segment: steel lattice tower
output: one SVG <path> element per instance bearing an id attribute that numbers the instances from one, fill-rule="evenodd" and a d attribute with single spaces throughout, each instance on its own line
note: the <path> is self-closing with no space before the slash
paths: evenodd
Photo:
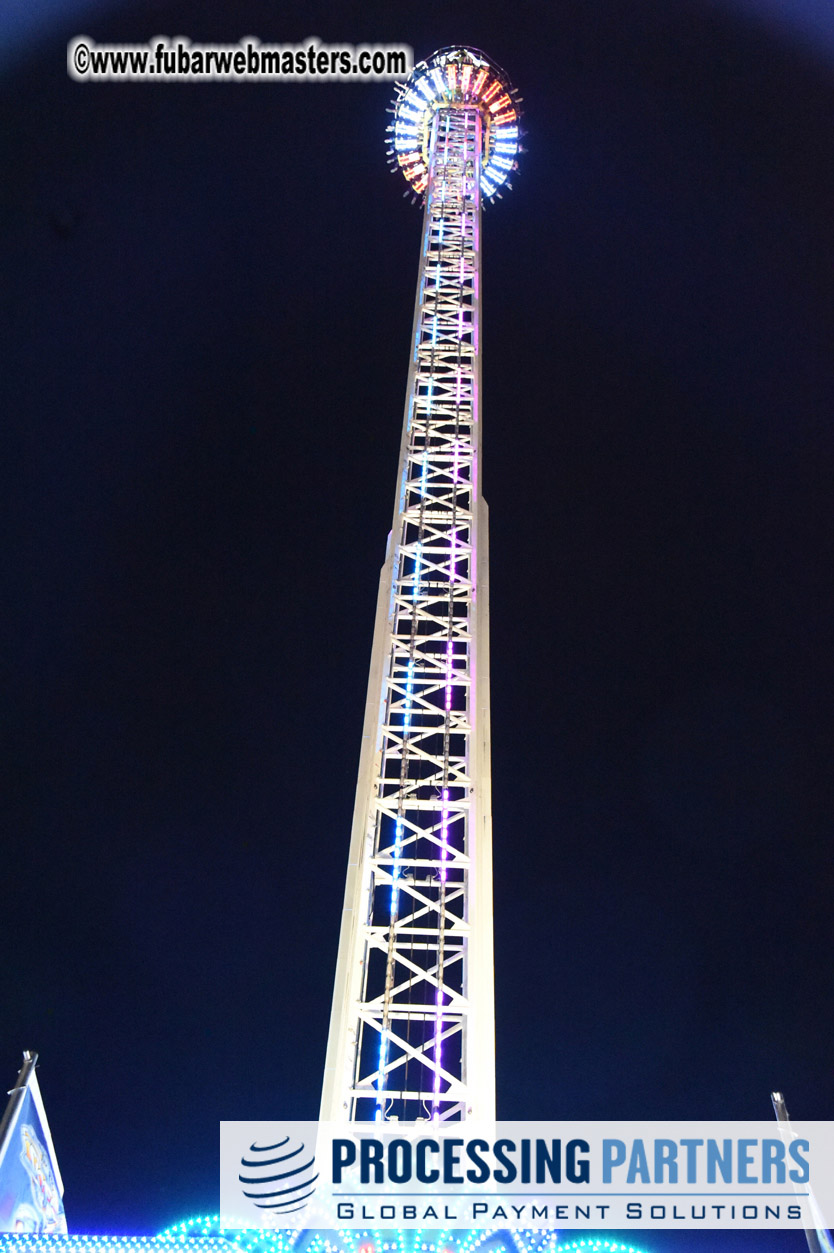
<path id="1" fill-rule="evenodd" d="M 518 102 L 504 74 L 479 51 L 449 47 L 417 66 L 397 95 L 391 155 L 425 205 L 411 353 L 393 523 L 379 593 L 321 1107 L 322 1120 L 491 1119 L 495 1114 L 488 605 L 487 508 L 481 493 L 480 422 L 480 238 L 482 198 L 491 198 L 515 167 L 519 141 Z"/>

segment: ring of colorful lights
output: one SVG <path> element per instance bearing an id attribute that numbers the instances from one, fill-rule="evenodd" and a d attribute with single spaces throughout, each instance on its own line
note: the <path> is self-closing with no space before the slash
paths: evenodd
<path id="1" fill-rule="evenodd" d="M 432 117 L 438 109 L 453 107 L 480 107 L 484 121 L 484 145 L 480 183 L 483 194 L 491 199 L 517 167 L 519 147 L 519 100 L 504 72 L 480 51 L 463 47 L 451 47 L 439 50 L 426 61 L 418 63 L 399 92 L 394 111 L 392 155 L 416 193 L 423 194 L 428 183 L 428 148 Z"/>

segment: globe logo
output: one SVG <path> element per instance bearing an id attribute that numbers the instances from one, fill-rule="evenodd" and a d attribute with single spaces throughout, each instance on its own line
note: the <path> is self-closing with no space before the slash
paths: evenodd
<path id="1" fill-rule="evenodd" d="M 293 1143 L 288 1136 L 276 1143 L 266 1145 L 252 1144 L 240 1160 L 241 1172 L 238 1176 L 244 1196 L 260 1210 L 270 1211 L 276 1216 L 290 1214 L 305 1209 L 308 1198 L 314 1194 L 318 1173 L 314 1173 L 315 1155 L 301 1142 Z"/>

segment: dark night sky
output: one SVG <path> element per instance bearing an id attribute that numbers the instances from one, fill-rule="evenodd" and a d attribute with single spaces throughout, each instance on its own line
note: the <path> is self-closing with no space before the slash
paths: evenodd
<path id="1" fill-rule="evenodd" d="M 831 609 L 834 34 L 830 9 L 785 3 L 805 28 L 775 22 L 778 5 L 697 0 L 563 0 L 551 5 L 289 3 L 150 0 L 73 13 L 69 4 L 8 57 L 2 81 L 3 402 L 6 450 L 4 902 L 0 919 L 0 1067 L 10 1085 L 23 1048 L 36 1047 L 73 1230 L 153 1231 L 216 1205 L 218 1120 L 317 1116 L 378 570 L 390 521 L 421 222 L 383 158 L 390 85 L 80 85 L 65 76 L 65 40 L 76 33 L 119 42 L 165 34 L 212 40 L 406 41 L 420 58 L 453 41 L 481 47 L 503 65 L 525 98 L 528 153 L 514 190 L 484 221 L 484 481 L 491 508 L 496 965 L 499 1113 L 503 1118 L 770 1118 L 769 1091 L 782 1087 L 794 1117 L 834 1119 L 831 925 L 834 662 Z M 800 1236 L 645 1236 L 649 1249 L 802 1250 Z"/>

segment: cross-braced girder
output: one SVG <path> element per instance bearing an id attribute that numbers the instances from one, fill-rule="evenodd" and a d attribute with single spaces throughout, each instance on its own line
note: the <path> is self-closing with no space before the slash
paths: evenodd
<path id="1" fill-rule="evenodd" d="M 494 1092 L 486 553 L 486 509 L 480 494 L 479 334 L 481 110 L 459 106 L 439 109 L 433 118 L 420 269 L 394 524 L 381 583 L 321 1116 L 332 1120 L 489 1118 L 494 1115 Z"/>

